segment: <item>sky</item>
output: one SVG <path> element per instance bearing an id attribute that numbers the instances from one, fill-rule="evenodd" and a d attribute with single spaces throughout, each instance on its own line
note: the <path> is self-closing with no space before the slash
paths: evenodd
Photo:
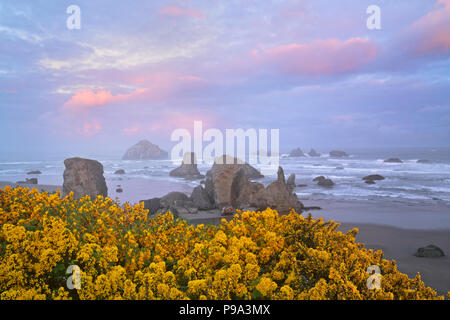
<path id="1" fill-rule="evenodd" d="M 142 139 L 147 139 L 168 150 L 174 143 L 170 141 L 171 132 L 180 127 L 192 131 L 194 120 L 202 121 L 204 128 L 280 129 L 281 151 L 297 147 L 317 149 L 355 147 L 399 147 L 450 146 L 450 0 L 265 0 L 261 0 L 97 1 L 73 0 L 45 1 L 1 0 L 0 8 L 0 158 L 32 158 L 91 154 L 119 156 L 131 145 Z M 376 4 L 381 10 L 381 30 L 368 30 L 366 8 Z M 80 9 L 80 29 L 68 29 L 66 8 L 76 4 Z"/>

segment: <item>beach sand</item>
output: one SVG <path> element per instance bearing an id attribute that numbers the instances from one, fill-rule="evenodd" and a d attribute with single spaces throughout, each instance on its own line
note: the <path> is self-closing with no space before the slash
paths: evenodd
<path id="1" fill-rule="evenodd" d="M 0 188 L 2 188 L 2 189 L 6 186 L 17 187 L 19 186 L 32 189 L 34 188 L 41 192 L 44 191 L 51 193 L 55 193 L 58 189 L 62 190 L 62 186 L 53 185 L 35 184 L 31 184 L 21 183 L 19 184 L 6 181 L 0 181 Z"/>

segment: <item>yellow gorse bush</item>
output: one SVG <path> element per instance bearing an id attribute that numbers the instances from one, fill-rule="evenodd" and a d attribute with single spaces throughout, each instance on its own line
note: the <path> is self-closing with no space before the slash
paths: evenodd
<path id="1" fill-rule="evenodd" d="M 384 259 L 381 251 L 374 252 L 355 242 L 356 229 L 344 234 L 336 230 L 339 224 L 302 216 L 292 211 L 289 215 L 280 216 L 276 211 L 269 209 L 262 212 L 238 212 L 231 221 L 223 220 L 219 226 L 191 225 L 182 219 L 175 219 L 171 213 L 149 217 L 142 204 L 131 207 L 128 203 L 122 206 L 108 198 L 99 197 L 92 201 L 87 197 L 75 201 L 72 196 L 62 197 L 59 192 L 51 195 L 28 189 L 7 187 L 0 191 L 0 299 L 441 299 L 434 290 L 424 285 L 419 275 L 412 279 L 398 271 L 395 262 Z M 77 265 L 81 270 L 81 289 L 68 290 L 66 269 L 71 265 Z M 366 271 L 370 265 L 378 265 L 381 271 L 381 289 L 369 290 L 366 283 L 369 275 Z"/>

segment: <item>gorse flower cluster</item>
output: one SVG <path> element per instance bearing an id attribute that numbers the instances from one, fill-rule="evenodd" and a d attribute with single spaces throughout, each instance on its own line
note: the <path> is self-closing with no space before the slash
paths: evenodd
<path id="1" fill-rule="evenodd" d="M 149 217 L 141 204 L 132 207 L 127 204 L 121 206 L 108 198 L 99 197 L 92 201 L 87 197 L 75 201 L 71 196 L 62 198 L 59 192 L 51 195 L 28 189 L 7 187 L 0 191 L 0 299 L 441 299 L 434 290 L 425 286 L 418 275 L 412 280 L 397 270 L 395 262 L 383 259 L 383 252 L 364 249 L 362 244 L 355 243 L 356 229 L 345 233 L 335 231 L 339 224 L 301 216 L 295 212 L 282 216 L 270 209 L 260 212 L 238 212 L 231 221 L 223 221 L 219 226 L 191 225 L 183 220 L 175 219 L 171 213 Z M 68 289 L 66 270 L 71 264 L 81 268 L 81 289 Z M 370 290 L 366 283 L 369 275 L 366 271 L 370 265 L 378 265 L 381 271 L 381 289 Z"/>

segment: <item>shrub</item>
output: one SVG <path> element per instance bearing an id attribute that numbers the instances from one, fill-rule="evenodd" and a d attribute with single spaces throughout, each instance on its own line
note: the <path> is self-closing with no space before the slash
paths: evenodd
<path id="1" fill-rule="evenodd" d="M 271 208 L 261 212 L 238 212 L 231 221 L 222 220 L 220 226 L 204 225 L 194 226 L 168 213 L 148 218 L 142 204 L 132 207 L 126 203 L 122 206 L 108 198 L 98 197 L 92 201 L 87 197 L 75 201 L 71 195 L 64 197 L 59 192 L 51 195 L 28 189 L 7 187 L 0 191 L 0 299 L 441 299 L 434 290 L 424 285 L 419 275 L 412 279 L 398 271 L 395 262 L 384 259 L 381 251 L 366 250 L 363 245 L 355 242 L 356 229 L 344 233 L 337 231 L 338 223 L 301 216 L 293 211 L 288 215 L 281 216 Z M 71 291 L 66 287 L 67 269 L 71 265 L 77 265 L 81 270 L 81 289 Z M 379 266 L 381 273 L 381 289 L 369 290 L 366 283 L 369 275 L 366 271 L 371 264 Z"/>

